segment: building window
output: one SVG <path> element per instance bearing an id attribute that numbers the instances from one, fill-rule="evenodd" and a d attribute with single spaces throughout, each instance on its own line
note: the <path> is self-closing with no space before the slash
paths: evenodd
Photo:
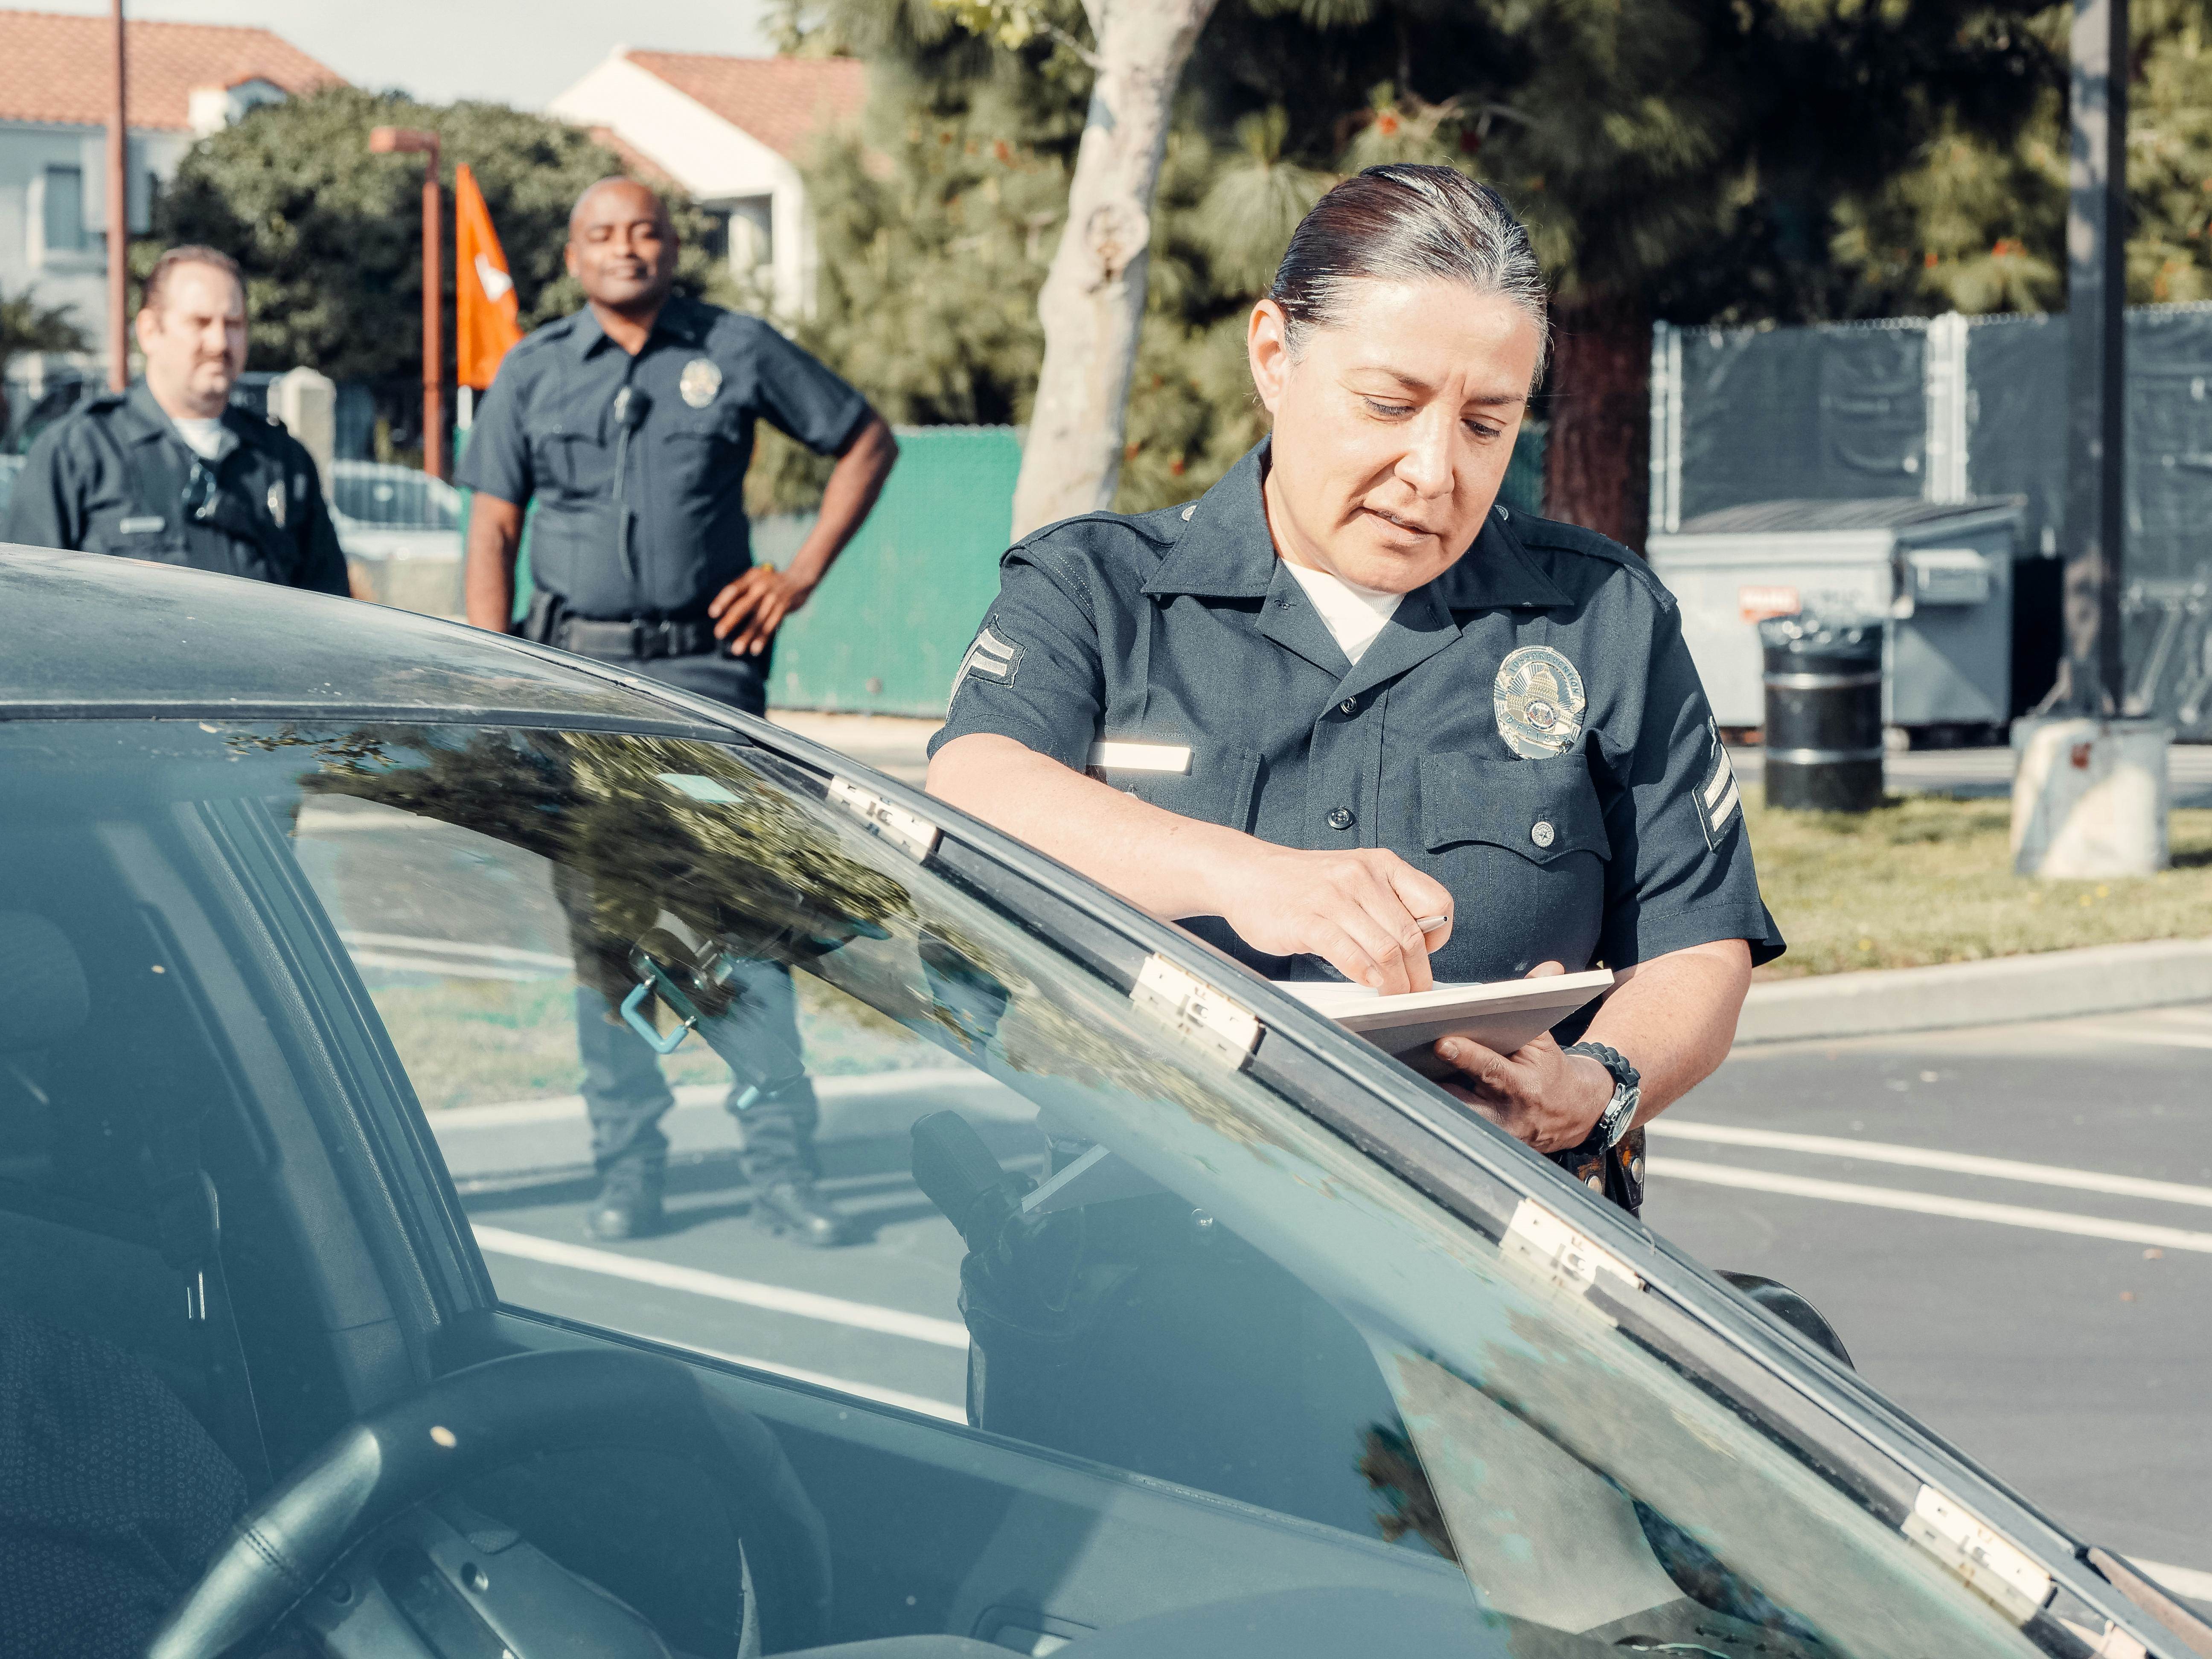
<path id="1" fill-rule="evenodd" d="M 80 167 L 47 167 L 44 172 L 42 229 L 45 250 L 49 253 L 83 252 L 87 244 L 84 223 L 83 175 Z"/>
<path id="2" fill-rule="evenodd" d="M 728 222 L 729 256 L 732 266 L 742 273 L 774 262 L 772 198 L 767 196 L 740 198 L 732 204 Z"/>

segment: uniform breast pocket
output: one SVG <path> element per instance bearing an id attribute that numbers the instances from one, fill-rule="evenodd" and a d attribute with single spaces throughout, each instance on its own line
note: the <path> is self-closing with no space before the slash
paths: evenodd
<path id="1" fill-rule="evenodd" d="M 541 487 L 571 495 L 595 496 L 604 492 L 611 482 L 611 461 L 604 447 L 591 434 L 556 432 L 538 436 L 533 442 L 533 464 Z"/>
<path id="2" fill-rule="evenodd" d="M 137 514 L 110 519 L 95 526 L 87 538 L 88 550 L 152 562 L 178 563 L 185 562 L 185 553 L 179 529 L 161 515 Z"/>
<path id="3" fill-rule="evenodd" d="M 1259 766 L 1258 757 L 1248 752 L 1218 747 L 1187 745 L 1170 739 L 1147 738 L 1107 738 L 1093 744 L 1088 757 L 1090 775 L 1151 804 L 1182 816 L 1241 830 L 1249 830 Z"/>
<path id="4" fill-rule="evenodd" d="M 1601 802 L 1585 757 L 1571 753 L 1553 759 L 1497 761 L 1462 755 L 1430 756 L 1420 763 L 1421 830 L 1428 871 L 1454 891 L 1458 922 L 1437 977 L 1492 979 L 1518 975 L 1543 960 L 1559 960 L 1572 972 L 1588 967 L 1602 927 L 1606 866 L 1613 854 Z"/>

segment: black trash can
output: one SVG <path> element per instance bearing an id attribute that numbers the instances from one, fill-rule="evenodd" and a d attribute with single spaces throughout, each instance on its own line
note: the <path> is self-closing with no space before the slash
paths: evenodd
<path id="1" fill-rule="evenodd" d="M 1765 792 L 1770 807 L 1857 812 L 1878 807 L 1883 795 L 1883 623 L 1879 618 L 1796 616 L 1771 618 L 1759 624 L 1765 661 Z"/>

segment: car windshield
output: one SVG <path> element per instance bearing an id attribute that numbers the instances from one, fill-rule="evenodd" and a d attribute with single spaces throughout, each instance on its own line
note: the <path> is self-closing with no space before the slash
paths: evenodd
<path id="1" fill-rule="evenodd" d="M 1631 1337 L 1543 1253 L 1503 1246 L 1393 1175 L 1252 1073 L 936 857 L 930 829 L 762 750 L 689 738 L 491 726 L 289 726 L 210 720 L 0 726 L 0 757 L 18 805 L 0 817 L 0 908 L 46 915 L 98 963 L 71 895 L 97 885 L 87 861 L 149 845 L 196 850 L 255 894 L 296 961 L 321 953 L 330 975 L 309 1022 L 334 1042 L 349 1021 L 377 1045 L 403 1111 L 428 1125 L 504 1305 L 559 1328 L 652 1341 L 726 1376 L 767 1378 L 948 1445 L 1012 1445 L 1033 1469 L 1110 1478 L 1123 1503 L 1171 1498 L 1212 1527 L 1255 1526 L 1362 1588 L 1521 1656 L 1636 1650 L 1744 1655 L 2023 1654 L 2035 1650 L 2010 1618 L 1698 1377 Z M 760 1225 L 769 1188 L 794 1168 L 846 1231 L 835 1249 Z M 594 1239 L 583 1224 L 614 1170 L 653 1180 L 659 1231 Z M 10 1183 L 83 1182 L 58 1143 L 8 1121 Z M 1005 1613 L 1000 1645 L 1040 1654 L 1115 1617 L 1103 1601 L 1085 1620 Z M 1176 1547 L 1237 1582 L 1228 1532 L 1199 1529 Z M 1031 1547 L 1074 1553 L 1085 1546 L 1042 1521 Z"/>

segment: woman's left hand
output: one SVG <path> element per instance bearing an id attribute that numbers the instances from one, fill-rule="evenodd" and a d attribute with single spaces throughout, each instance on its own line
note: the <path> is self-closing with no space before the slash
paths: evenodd
<path id="1" fill-rule="evenodd" d="M 1434 1045 L 1437 1056 L 1460 1071 L 1461 1078 L 1441 1085 L 1485 1117 L 1540 1152 L 1549 1153 L 1573 1147 L 1585 1140 L 1613 1094 L 1613 1079 L 1603 1065 L 1586 1055 L 1567 1054 L 1547 1030 L 1510 1055 L 1498 1054 L 1468 1035 L 1449 1035 Z M 1563 974 L 1563 964 L 1549 961 L 1531 970 L 1531 978 Z"/>

